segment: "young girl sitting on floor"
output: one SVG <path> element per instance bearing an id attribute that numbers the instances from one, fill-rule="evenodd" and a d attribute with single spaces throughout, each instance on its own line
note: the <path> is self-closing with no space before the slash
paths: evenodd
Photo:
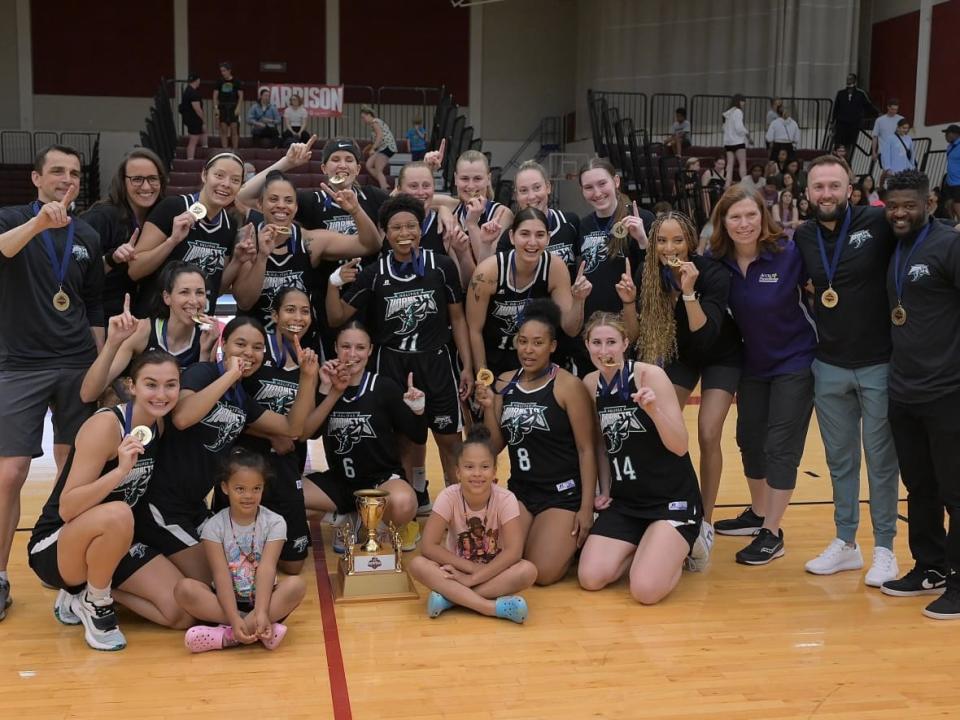
<path id="1" fill-rule="evenodd" d="M 527 605 L 522 597 L 513 594 L 533 586 L 537 575 L 536 566 L 522 558 L 524 542 L 518 501 L 510 491 L 496 484 L 496 458 L 491 448 L 489 431 L 483 425 L 473 425 L 460 449 L 455 472 L 460 483 L 443 490 L 435 501 L 423 533 L 420 555 L 410 562 L 410 574 L 431 589 L 427 607 L 430 617 L 436 617 L 454 605 L 462 605 L 485 615 L 499 617 L 521 623 L 527 618 Z"/>
<path id="2" fill-rule="evenodd" d="M 182 579 L 176 586 L 175 595 L 181 606 L 197 619 L 220 624 L 214 628 L 203 625 L 191 627 L 185 635 L 185 645 L 192 652 L 204 652 L 260 641 L 268 650 L 276 649 L 288 630 L 281 622 L 298 606 L 304 597 L 305 585 L 299 577 L 289 575 L 276 582 L 278 560 L 286 538 L 286 524 L 282 516 L 260 505 L 270 466 L 262 455 L 237 446 L 227 457 L 220 479 L 220 486 L 230 505 L 204 523 L 201 535 L 206 556 L 213 574 L 215 590 L 195 579 Z"/>

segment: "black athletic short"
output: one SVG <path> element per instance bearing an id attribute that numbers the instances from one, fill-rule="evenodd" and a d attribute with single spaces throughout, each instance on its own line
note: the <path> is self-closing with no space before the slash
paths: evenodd
<path id="1" fill-rule="evenodd" d="M 200 506 L 195 514 L 166 512 L 146 500 L 142 500 L 134 507 L 134 539 L 158 551 L 168 557 L 200 543 L 201 528 L 211 514 L 205 506 Z"/>
<path id="2" fill-rule="evenodd" d="M 742 150 L 746 148 L 745 144 L 741 143 L 736 145 L 725 145 L 724 147 L 725 151 L 730 152 L 735 152 L 739 150 Z"/>
<path id="3" fill-rule="evenodd" d="M 413 372 L 414 385 L 425 393 L 425 415 L 429 429 L 438 434 L 459 434 L 463 426 L 458 388 L 459 382 L 456 366 L 448 348 L 444 346 L 431 351 L 411 352 L 401 352 L 380 346 L 375 365 L 377 373 L 391 379 L 403 388 L 407 387 L 408 373 Z"/>
<path id="4" fill-rule="evenodd" d="M 71 586 L 65 582 L 59 572 L 57 544 L 61 528 L 51 534 L 28 545 L 28 557 L 29 565 L 42 582 L 76 595 L 84 588 L 85 584 Z M 160 555 L 157 551 L 141 542 L 134 542 L 126 554 L 122 557 L 113 574 L 111 582 L 112 587 L 119 587 L 149 562 Z"/>
<path id="5" fill-rule="evenodd" d="M 508 482 L 508 490 L 513 493 L 530 514 L 535 516 L 547 509 L 561 509 L 576 512 L 580 510 L 582 497 L 579 481 L 575 488 L 558 492 L 555 487 L 544 487 L 528 483 L 515 481 L 511 478 Z"/>
<path id="6" fill-rule="evenodd" d="M 383 155 L 388 158 L 392 157 L 396 152 L 387 148 L 376 151 L 377 153 Z"/>
<path id="7" fill-rule="evenodd" d="M 669 521 L 688 544 L 691 550 L 700 532 L 701 523 L 699 519 L 684 522 L 666 518 L 644 517 L 639 517 L 623 512 L 622 506 L 618 506 L 617 501 L 613 500 L 610 506 L 600 512 L 591 529 L 590 534 L 620 540 L 634 545 L 638 545 L 648 527 L 659 520 Z"/>
<path id="8" fill-rule="evenodd" d="M 306 558 L 310 542 L 310 538 L 302 487 L 302 481 L 299 475 L 299 461 L 295 452 L 285 456 L 270 455 L 270 459 L 274 469 L 274 478 L 267 484 L 260 504 L 284 517 L 287 527 L 287 538 L 281 551 L 280 560 L 297 561 Z"/>
<path id="9" fill-rule="evenodd" d="M 358 490 L 375 488 L 390 479 L 400 477 L 396 476 L 382 480 L 371 482 L 361 482 L 355 485 L 344 481 L 329 471 L 309 473 L 306 477 L 310 480 L 333 501 L 336 506 L 336 512 L 340 514 L 352 513 L 357 511 L 356 500 L 353 493 Z"/>
<path id="10" fill-rule="evenodd" d="M 237 105 L 218 105 L 219 118 L 219 122 L 223 124 L 236 124 L 239 122 L 237 112 Z"/>
<path id="11" fill-rule="evenodd" d="M 735 366 L 713 365 L 697 368 L 680 361 L 674 361 L 664 369 L 673 384 L 692 391 L 699 381 L 701 385 L 701 391 L 712 389 L 720 389 L 734 395 L 737 390 L 741 373 L 740 367 Z"/>
<path id="12" fill-rule="evenodd" d="M 203 134 L 203 120 L 195 114 L 190 115 L 192 116 L 182 115 L 184 124 L 187 130 L 188 135 L 193 135 L 195 136 Z"/>

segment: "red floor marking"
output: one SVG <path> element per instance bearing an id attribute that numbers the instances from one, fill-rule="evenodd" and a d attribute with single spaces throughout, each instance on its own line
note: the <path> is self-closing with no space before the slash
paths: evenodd
<path id="1" fill-rule="evenodd" d="M 699 405 L 701 398 L 699 395 L 691 395 L 687 400 L 687 405 Z"/>
<path id="2" fill-rule="evenodd" d="M 318 597 L 320 604 L 322 623 L 333 709 L 333 720 L 352 720 L 352 714 L 334 606 L 333 592 L 329 579 L 321 530 L 321 523 L 314 519 L 310 524 Z"/>

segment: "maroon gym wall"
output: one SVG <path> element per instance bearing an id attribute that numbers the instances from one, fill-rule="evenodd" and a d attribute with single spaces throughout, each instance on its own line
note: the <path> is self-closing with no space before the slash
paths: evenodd
<path id="1" fill-rule="evenodd" d="M 915 122 L 914 106 L 915 102 L 916 66 L 920 13 L 916 11 L 874 24 L 872 28 L 870 78 L 870 95 L 875 105 L 884 113 L 886 98 L 897 97 L 900 101 L 899 110 L 900 114 Z"/>
<path id="2" fill-rule="evenodd" d="M 957 92 L 957 42 L 960 37 L 960 0 L 951 0 L 933 6 L 928 88 L 925 124 L 929 126 L 960 121 L 960 96 Z"/>

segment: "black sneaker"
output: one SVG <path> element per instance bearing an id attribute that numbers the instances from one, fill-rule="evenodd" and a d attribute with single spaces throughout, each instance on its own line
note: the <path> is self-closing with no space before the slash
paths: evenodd
<path id="1" fill-rule="evenodd" d="M 757 515 L 750 505 L 739 515 L 733 519 L 726 519 L 717 521 L 714 525 L 715 532 L 722 535 L 741 536 L 750 536 L 757 535 L 764 522 L 764 518 Z"/>
<path id="2" fill-rule="evenodd" d="M 923 569 L 916 566 L 900 579 L 885 582 L 881 586 L 881 592 L 888 595 L 902 597 L 925 595 L 938 595 L 944 592 L 946 585 L 946 576 L 941 572 L 930 569 Z"/>
<path id="3" fill-rule="evenodd" d="M 774 535 L 769 529 L 761 528 L 751 544 L 736 554 L 736 562 L 749 565 L 763 565 L 784 555 L 783 531 L 779 529 L 779 535 Z"/>
<path id="4" fill-rule="evenodd" d="M 433 508 L 428 489 L 429 484 L 428 481 L 425 485 L 423 490 L 415 490 L 418 506 L 417 515 L 421 516 L 430 514 Z"/>
<path id="5" fill-rule="evenodd" d="M 938 598 L 926 606 L 921 612 L 927 617 L 940 620 L 951 620 L 960 619 L 960 587 L 955 586 L 946 588 L 945 592 Z"/>

